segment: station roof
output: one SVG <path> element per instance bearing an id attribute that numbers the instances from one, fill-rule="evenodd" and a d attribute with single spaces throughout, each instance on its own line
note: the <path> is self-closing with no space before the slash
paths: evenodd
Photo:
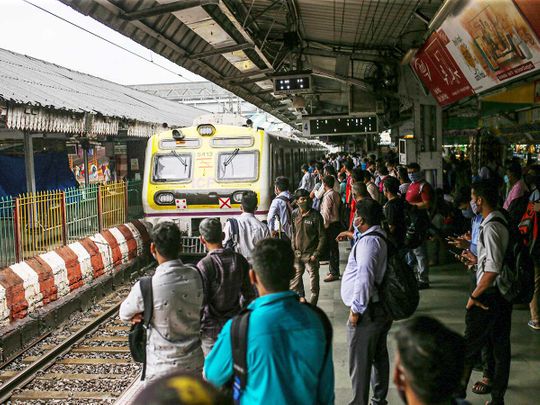
<path id="1" fill-rule="evenodd" d="M 113 118 L 136 123 L 132 128 L 139 127 L 131 135 L 145 136 L 150 134 L 144 127 L 157 127 L 165 123 L 171 126 L 189 126 L 197 116 L 205 113 L 206 111 L 160 98 L 138 90 L 24 55 L 0 49 L 0 99 L 13 105 L 37 107 L 50 111 L 58 111 L 77 114 L 90 113 L 103 118 L 100 127 L 103 134 L 111 135 L 110 131 L 119 129 L 117 121 L 110 126 L 111 121 L 104 118 Z M 67 122 L 61 123 L 52 129 L 49 121 L 44 123 L 43 111 L 37 110 L 26 117 L 18 116 L 10 116 L 14 128 L 23 129 L 43 130 L 49 132 L 76 132 L 81 123 L 76 120 L 71 125 Z M 72 117 L 68 114 L 64 121 L 72 121 Z M 100 129 L 96 127 L 96 132 L 100 133 Z"/>
<path id="2" fill-rule="evenodd" d="M 442 0 L 234 0 L 60 0 L 74 9 L 99 21 L 176 63 L 234 93 L 253 104 L 292 124 L 299 121 L 302 115 L 311 117 L 348 114 L 351 88 L 359 101 L 376 98 L 388 104 L 396 97 L 399 63 L 408 50 L 421 45 L 429 23 L 441 5 Z M 313 90 L 298 97 L 275 94 L 271 80 L 274 75 L 289 71 L 312 71 Z"/>

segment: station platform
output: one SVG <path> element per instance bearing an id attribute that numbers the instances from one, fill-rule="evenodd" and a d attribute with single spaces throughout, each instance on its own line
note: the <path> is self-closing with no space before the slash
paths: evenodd
<path id="1" fill-rule="evenodd" d="M 540 333 L 532 331 L 527 326 L 530 314 L 528 309 L 515 308 L 513 312 L 511 341 L 512 345 L 512 359 L 509 386 L 505 399 L 507 404 L 516 405 L 537 404 L 540 393 Z M 421 300 L 417 314 L 432 316 L 443 322 L 447 326 L 460 333 L 464 332 L 465 305 L 469 294 L 469 277 L 461 264 L 451 262 L 430 268 L 431 289 L 421 290 Z M 348 348 L 346 340 L 346 323 L 348 316 L 348 308 L 341 302 L 340 289 L 341 281 L 326 283 L 322 281 L 328 270 L 328 266 L 321 266 L 321 288 L 318 305 L 328 314 L 334 328 L 333 354 L 334 358 L 336 405 L 348 404 L 351 398 L 351 386 L 348 370 Z M 390 405 L 402 404 L 392 380 L 395 349 L 394 333 L 399 327 L 399 322 L 394 322 L 388 338 L 388 342 L 391 366 L 389 394 L 387 400 Z M 490 396 L 473 394 L 470 390 L 472 386 L 481 376 L 481 372 L 473 371 L 467 397 L 473 405 L 484 405 Z M 340 272 L 344 271 L 349 251 L 343 242 L 340 246 L 341 259 Z M 305 276 L 304 283 L 309 282 Z"/>

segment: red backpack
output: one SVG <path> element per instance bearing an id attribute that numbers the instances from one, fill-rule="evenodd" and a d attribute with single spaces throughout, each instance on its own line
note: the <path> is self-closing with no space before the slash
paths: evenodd
<path id="1" fill-rule="evenodd" d="M 526 209 L 524 213 L 518 226 L 519 231 L 523 238 L 525 246 L 529 247 L 529 252 L 532 254 L 534 248 L 538 238 L 539 225 L 540 217 L 534 208 L 535 202 L 529 201 Z"/>

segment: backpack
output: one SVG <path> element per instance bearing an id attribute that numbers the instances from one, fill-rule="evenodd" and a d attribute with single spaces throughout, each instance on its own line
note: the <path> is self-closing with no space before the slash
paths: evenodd
<path id="1" fill-rule="evenodd" d="M 405 216 L 406 230 L 404 242 L 404 246 L 410 249 L 416 249 L 421 245 L 426 238 L 430 225 L 429 217 L 426 210 L 420 210 L 414 205 L 407 203 L 405 205 Z"/>
<path id="2" fill-rule="evenodd" d="M 147 332 L 153 313 L 152 277 L 143 277 L 140 281 L 140 287 L 143 299 L 144 309 L 143 321 L 132 325 L 128 336 L 128 340 L 130 352 L 135 362 L 142 363 L 142 371 L 141 380 L 145 380 L 146 370 L 146 358 L 147 336 Z"/>
<path id="3" fill-rule="evenodd" d="M 237 251 L 237 248 L 239 240 L 239 227 L 237 219 L 233 218 L 231 218 L 227 219 L 227 221 L 230 225 L 230 233 L 231 231 L 230 237 L 227 241 L 224 246 L 224 248 L 234 250 L 232 251 Z"/>
<path id="4" fill-rule="evenodd" d="M 513 304 L 529 304 L 533 297 L 534 291 L 534 265 L 528 249 L 517 231 L 512 232 L 507 220 L 498 217 L 494 217 L 485 223 L 496 222 L 503 224 L 508 231 L 508 245 L 504 256 L 503 263 L 500 273 L 496 280 L 496 284 L 502 296 L 509 302 Z M 483 232 L 481 232 L 479 237 L 483 240 Z"/>
<path id="5" fill-rule="evenodd" d="M 536 246 L 536 242 L 538 238 L 539 225 L 540 217 L 534 208 L 535 202 L 529 201 L 525 213 L 524 213 L 518 226 L 519 233 L 522 235 L 524 244 L 529 248 L 529 252 L 532 256 L 534 250 Z"/>
<path id="6" fill-rule="evenodd" d="M 238 315 L 233 318 L 231 326 L 231 342 L 233 362 L 233 374 L 232 394 L 235 405 L 240 404 L 240 399 L 247 385 L 248 374 L 247 363 L 247 349 L 249 320 L 251 312 L 246 308 Z M 324 311 L 316 306 L 312 305 L 308 303 L 304 303 L 316 313 L 320 319 L 324 329 L 326 338 L 323 365 L 319 373 L 319 381 L 328 356 L 332 347 L 332 341 L 333 331 L 331 323 Z"/>
<path id="7" fill-rule="evenodd" d="M 277 196 L 276 198 L 285 202 L 286 204 L 286 218 L 284 219 L 280 218 L 279 213 L 276 213 L 275 217 L 277 220 L 279 224 L 279 238 L 289 242 L 290 240 L 289 236 L 283 231 L 282 226 L 283 222 L 287 221 L 290 225 L 292 222 L 292 212 L 293 212 L 290 199 L 284 196 Z"/>
<path id="8" fill-rule="evenodd" d="M 420 296 L 416 276 L 412 268 L 408 266 L 403 257 L 398 254 L 398 249 L 389 242 L 386 237 L 377 232 L 371 232 L 361 236 L 358 240 L 368 235 L 379 237 L 386 243 L 388 252 L 387 263 L 387 268 L 380 284 L 375 283 L 376 288 L 378 289 L 380 301 L 387 314 L 394 320 L 399 320 L 408 318 L 414 314 L 419 304 Z"/>

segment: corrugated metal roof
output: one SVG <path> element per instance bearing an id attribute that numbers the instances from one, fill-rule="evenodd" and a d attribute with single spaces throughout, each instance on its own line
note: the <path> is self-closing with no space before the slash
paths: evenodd
<path id="1" fill-rule="evenodd" d="M 157 124 L 166 123 L 172 126 L 189 126 L 197 116 L 205 113 L 205 111 L 189 106 L 169 101 L 138 90 L 34 58 L 0 48 L 0 99 L 20 104 L 52 108 L 58 110 L 80 113 L 88 112 L 105 116 Z"/>

